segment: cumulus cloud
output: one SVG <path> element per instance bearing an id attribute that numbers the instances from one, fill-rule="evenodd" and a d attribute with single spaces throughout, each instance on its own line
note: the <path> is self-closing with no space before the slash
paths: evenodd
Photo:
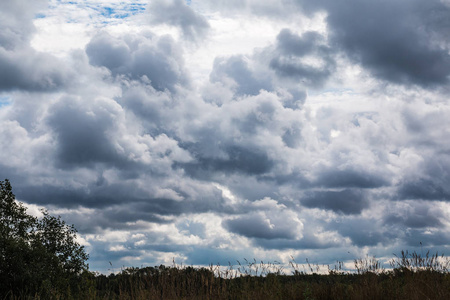
<path id="1" fill-rule="evenodd" d="M 44 9 L 47 3 L 45 0 L 39 0 L 31 2 L 24 0 L 19 0 L 17 1 L 3 1 L 0 5 L 0 28 L 2 28 L 0 35 L 0 46 L 7 50 L 11 50 L 28 44 L 31 36 L 35 30 L 32 20 L 34 16 L 40 9 Z"/>
<path id="2" fill-rule="evenodd" d="M 370 2 L 351 1 L 344 4 L 334 1 L 319 1 L 312 3 L 300 2 L 303 7 L 311 11 L 323 9 L 327 12 L 327 22 L 332 42 L 350 58 L 368 68 L 376 77 L 390 82 L 404 84 L 415 84 L 423 86 L 447 84 L 450 71 L 450 58 L 448 52 L 448 45 L 438 43 L 446 34 L 444 29 L 450 13 L 449 7 L 440 1 L 392 1 Z"/>
<path id="3" fill-rule="evenodd" d="M 71 82 L 74 74 L 53 56 L 36 52 L 30 49 L 25 49 L 17 51 L 9 51 L 0 47 L 0 65 L 2 69 L 0 76 L 0 90 L 6 91 L 15 90 L 46 91 L 44 90 L 52 91 L 57 90 Z"/>
<path id="4" fill-rule="evenodd" d="M 103 162 L 120 161 L 118 148 L 115 152 L 114 142 L 112 138 L 117 131 L 115 122 L 120 118 L 120 107 L 113 101 L 109 101 L 106 99 L 96 99 L 91 108 L 85 106 L 82 102 L 69 98 L 63 98 L 59 102 L 49 109 L 50 113 L 48 119 L 49 126 L 55 131 L 56 138 L 57 158 L 57 164 L 61 166 L 82 167 L 97 162 Z"/>
<path id="5" fill-rule="evenodd" d="M 180 50 L 171 36 L 167 35 L 159 37 L 154 36 L 150 33 L 141 33 L 139 36 L 135 35 L 127 35 L 123 37 L 115 38 L 104 32 L 97 35 L 90 41 L 86 47 L 86 52 L 92 65 L 107 67 L 114 75 L 123 75 L 128 76 L 132 79 L 138 79 L 150 82 L 153 87 L 158 90 L 170 89 L 172 92 L 177 84 L 183 84 L 187 82 L 187 77 L 184 71 L 183 64 L 183 60 Z"/>
<path id="6" fill-rule="evenodd" d="M 230 231 L 250 238 L 265 239 L 289 239 L 287 240 L 297 239 L 302 236 L 303 223 L 299 219 L 295 212 L 289 210 L 283 205 L 277 204 L 274 200 L 267 198 L 256 201 L 250 206 L 255 210 L 268 209 L 272 212 L 269 215 L 267 211 L 253 212 L 236 218 L 225 220 L 222 224 Z M 278 213 L 273 213 L 275 210 Z"/>
<path id="7" fill-rule="evenodd" d="M 48 54 L 38 52 L 30 47 L 30 43 L 31 37 L 35 30 L 32 19 L 39 10 L 45 8 L 46 1 L 35 1 L 31 4 L 26 1 L 7 1 L 0 4 L 0 26 L 1 30 L 0 37 L 0 67 L 2 71 L 0 75 L 0 91 L 21 90 L 53 91 L 69 84 L 72 80 L 72 73 L 63 63 L 53 56 Z"/>
<path id="8" fill-rule="evenodd" d="M 438 156 L 439 159 L 429 157 L 429 158 L 421 163 L 418 169 L 415 173 L 406 175 L 399 184 L 398 191 L 398 197 L 401 199 L 412 199 L 435 200 L 441 200 L 450 201 L 450 192 L 447 183 L 449 179 L 448 174 L 445 167 L 448 166 L 448 159 L 446 156 L 442 157 Z"/>
<path id="9" fill-rule="evenodd" d="M 432 205 L 426 203 L 420 202 L 416 203 L 412 202 L 403 204 L 403 209 L 395 211 L 388 213 L 385 217 L 385 222 L 390 224 L 394 224 L 407 227 L 408 228 L 414 228 L 433 227 L 437 228 L 442 226 L 442 221 L 440 220 L 444 217 L 441 211 Z"/>
<path id="10" fill-rule="evenodd" d="M 248 0 L 240 2 L 239 6 L 230 2 L 221 2 L 211 4 L 213 9 L 226 9 L 230 11 L 248 10 L 255 14 L 276 19 L 285 19 L 299 14 L 299 10 L 306 16 L 322 13 L 326 13 L 326 22 L 330 43 L 333 47 L 328 49 L 323 47 L 318 48 L 329 68 L 315 69 L 298 62 L 273 59 L 272 65 L 282 74 L 296 75 L 300 78 L 305 75 L 321 78 L 328 76 L 328 71 L 333 68 L 333 61 L 326 58 L 331 53 L 341 53 L 368 69 L 376 77 L 385 81 L 398 84 L 426 86 L 444 86 L 448 81 L 450 66 L 448 35 L 445 29 L 448 25 L 450 9 L 443 1 L 436 0 L 424 2 L 419 0 L 411 1 L 392 1 L 370 2 L 352 1 L 344 3 L 337 1 L 324 0 L 320 1 L 283 1 L 284 11 L 280 14 L 279 4 L 269 1 L 262 4 L 258 1 Z M 296 39 L 297 49 L 301 49 L 300 44 L 311 42 L 311 35 L 294 39 L 286 33 L 279 37 L 281 43 L 286 38 L 284 45 L 293 45 Z"/>
<path id="11" fill-rule="evenodd" d="M 323 36 L 316 32 L 306 32 L 301 36 L 296 35 L 288 29 L 283 29 L 277 36 L 276 50 L 270 62 L 270 67 L 283 77 L 301 81 L 310 86 L 321 86 L 334 71 L 336 64 L 332 56 L 332 51 L 328 46 Z"/>
<path id="12" fill-rule="evenodd" d="M 341 191 L 326 191 L 308 192 L 302 200 L 302 204 L 308 207 L 316 207 L 320 208 L 334 210 L 332 211 L 348 214 L 362 213 L 361 212 L 363 209 L 368 208 L 369 204 L 362 191 L 360 190 L 345 189 Z"/>
<path id="13" fill-rule="evenodd" d="M 200 14 L 197 13 L 182 0 L 158 0 L 154 1 L 150 1 L 148 8 L 150 15 L 150 22 L 154 24 L 166 24 L 178 27 L 186 38 L 190 40 L 195 41 L 205 37 L 209 30 L 210 26 L 206 18 Z"/>
<path id="14" fill-rule="evenodd" d="M 235 91 L 236 95 L 255 95 L 259 94 L 260 90 L 264 90 L 269 91 L 273 90 L 272 79 L 265 74 L 260 74 L 253 72 L 250 68 L 248 61 L 244 56 L 240 55 L 226 58 L 215 58 L 213 70 L 210 75 L 210 82 L 222 82 L 226 84 L 228 83 Z M 255 76 L 260 76 L 263 78 L 255 78 Z"/>

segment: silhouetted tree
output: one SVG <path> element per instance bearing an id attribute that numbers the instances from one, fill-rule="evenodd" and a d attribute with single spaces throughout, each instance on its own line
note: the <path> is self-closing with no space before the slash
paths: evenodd
<path id="1" fill-rule="evenodd" d="M 37 218 L 27 214 L 26 207 L 15 199 L 10 182 L 6 179 L 0 183 L 0 298 L 9 297 L 13 295 L 22 297 L 38 295 L 45 298 L 53 298 L 57 295 L 63 295 L 70 294 L 70 289 L 77 288 L 77 279 L 80 274 L 88 269 L 87 261 L 88 257 L 83 247 L 76 240 L 76 230 L 73 225 L 69 226 L 59 217 L 51 216 L 46 210 L 42 210 L 43 218 Z"/>

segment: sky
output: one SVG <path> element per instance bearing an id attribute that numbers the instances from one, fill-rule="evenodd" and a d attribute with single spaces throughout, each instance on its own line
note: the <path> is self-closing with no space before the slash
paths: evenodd
<path id="1" fill-rule="evenodd" d="M 247 260 L 287 262 L 291 259 L 326 264 L 374 255 L 384 263 L 402 250 L 450 253 L 450 0 L 317 0 L 238 0 L 145 0 L 131 1 L 109 0 L 0 0 L 0 179 L 9 178 L 17 199 L 25 203 L 33 215 L 43 207 L 78 228 L 79 240 L 89 254 L 90 270 L 105 273 L 127 267 L 181 264 L 198 266 Z"/>

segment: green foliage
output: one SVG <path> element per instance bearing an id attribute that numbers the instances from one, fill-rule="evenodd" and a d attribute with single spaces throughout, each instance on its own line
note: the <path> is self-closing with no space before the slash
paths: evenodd
<path id="1" fill-rule="evenodd" d="M 43 298 L 49 299 L 64 295 L 69 296 L 71 290 L 78 290 L 78 278 L 82 272 L 87 271 L 88 267 L 86 263 L 88 256 L 85 252 L 83 247 L 76 242 L 76 229 L 72 226 L 67 225 L 60 217 L 51 216 L 46 210 L 42 210 L 43 217 L 39 219 L 26 213 L 26 209 L 22 203 L 16 201 L 10 183 L 7 179 L 0 182 L 0 283 L 0 298 L 9 297 L 30 297 L 38 294 Z"/>

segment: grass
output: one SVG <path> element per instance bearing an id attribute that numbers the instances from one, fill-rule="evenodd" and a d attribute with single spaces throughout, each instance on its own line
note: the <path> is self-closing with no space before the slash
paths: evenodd
<path id="1" fill-rule="evenodd" d="M 354 270 L 345 270 L 343 262 L 338 262 L 334 267 L 326 266 L 326 273 L 320 273 L 325 267 L 315 264 L 299 264 L 292 258 L 287 268 L 277 262 L 271 263 L 243 260 L 227 266 L 214 265 L 198 268 L 174 264 L 169 267 L 165 266 L 138 268 L 127 268 L 116 274 L 104 275 L 87 272 L 80 275 L 78 289 L 59 294 L 55 292 L 52 299 L 200 299 L 300 299 L 304 300 L 339 299 L 450 299 L 450 275 L 449 270 L 450 262 L 448 258 L 437 254 L 432 255 L 428 252 L 424 255 L 402 251 L 400 255 L 390 261 L 390 268 L 385 269 L 375 257 L 368 257 L 354 260 Z M 44 299 L 37 295 L 14 295 L 8 294 L 3 299 Z"/>

